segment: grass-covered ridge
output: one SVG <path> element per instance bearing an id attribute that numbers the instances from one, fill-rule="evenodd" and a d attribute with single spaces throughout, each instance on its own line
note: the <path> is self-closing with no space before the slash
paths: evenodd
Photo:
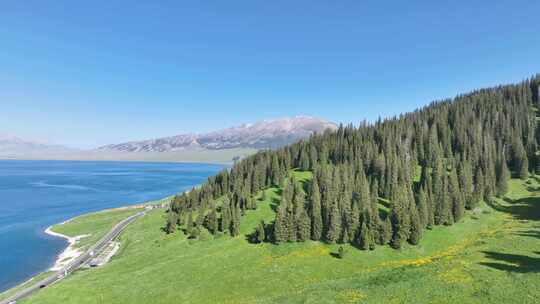
<path id="1" fill-rule="evenodd" d="M 248 210 L 242 221 L 239 236 L 201 234 L 199 239 L 189 241 L 183 233 L 167 235 L 160 230 L 166 215 L 159 209 L 132 224 L 121 237 L 122 247 L 118 255 L 105 267 L 77 272 L 66 280 L 41 291 L 22 303 L 537 303 L 540 298 L 540 262 L 538 238 L 540 234 L 540 185 L 536 177 L 525 180 L 512 179 L 509 184 L 509 190 L 504 199 L 497 199 L 490 205 L 482 204 L 472 212 L 468 212 L 460 222 L 450 227 L 437 226 L 426 232 L 418 246 L 405 245 L 400 251 L 384 246 L 371 251 L 361 251 L 343 244 L 347 252 L 344 259 L 338 259 L 333 256 L 339 246 L 311 241 L 301 243 L 255 244 L 248 242 L 247 237 L 261 220 L 270 221 L 275 217 L 275 205 L 279 203 L 280 188 L 265 189 L 266 195 L 258 194 L 259 203 L 257 210 Z"/>

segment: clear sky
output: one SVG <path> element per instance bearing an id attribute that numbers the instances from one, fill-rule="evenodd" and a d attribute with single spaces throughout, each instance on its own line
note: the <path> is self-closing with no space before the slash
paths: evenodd
<path id="1" fill-rule="evenodd" d="M 478 1 L 474 0 L 434 1 L 314 1 L 249 0 L 241 1 L 7 1 L 0 2 L 0 132 L 84 148 L 110 143 L 190 132 L 203 132 L 262 119 L 304 114 L 347 123 L 374 119 L 413 110 L 434 100 L 486 86 L 518 81 L 540 71 L 540 0 Z"/>

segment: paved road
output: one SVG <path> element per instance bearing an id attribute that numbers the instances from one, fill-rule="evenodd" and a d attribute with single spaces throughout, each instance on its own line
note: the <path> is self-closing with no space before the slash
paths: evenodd
<path id="1" fill-rule="evenodd" d="M 117 224 L 104 236 L 84 253 L 60 270 L 40 281 L 18 292 L 14 295 L 4 300 L 0 301 L 0 304 L 4 304 L 13 303 L 26 297 L 40 289 L 44 288 L 61 280 L 74 271 L 83 265 L 99 253 L 113 240 L 131 223 L 137 219 L 145 215 L 147 211 L 142 211 L 123 220 Z"/>

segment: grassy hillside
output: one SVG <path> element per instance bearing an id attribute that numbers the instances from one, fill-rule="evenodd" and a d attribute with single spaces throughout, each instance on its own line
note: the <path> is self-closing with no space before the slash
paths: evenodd
<path id="1" fill-rule="evenodd" d="M 64 281 L 43 290 L 21 303 L 277 303 L 540 303 L 540 244 L 540 181 L 536 177 L 525 181 L 511 179 L 509 192 L 505 198 L 489 205 L 482 205 L 473 212 L 467 214 L 460 223 L 449 227 L 436 227 L 426 233 L 419 246 L 408 246 L 398 251 L 385 246 L 372 251 L 361 251 L 346 245 L 347 254 L 343 260 L 335 257 L 338 245 L 329 245 L 317 242 L 293 243 L 278 245 L 249 243 L 246 238 L 262 218 L 269 223 L 274 217 L 275 207 L 279 200 L 279 189 L 273 188 L 266 190 L 265 201 L 261 201 L 257 210 L 248 212 L 241 224 L 241 236 L 234 238 L 224 235 L 214 237 L 204 232 L 198 240 L 188 240 L 182 233 L 167 235 L 160 230 L 165 216 L 162 210 L 156 210 L 131 225 L 121 237 L 121 250 L 110 263 L 101 268 L 79 271 Z M 70 228 L 79 224 L 75 221 L 63 226 L 65 230 L 73 229 L 79 233 L 90 233 L 94 227 Z M 306 173 L 294 173 L 305 181 L 311 177 Z M 107 213 L 102 213 L 94 219 L 98 221 Z"/>

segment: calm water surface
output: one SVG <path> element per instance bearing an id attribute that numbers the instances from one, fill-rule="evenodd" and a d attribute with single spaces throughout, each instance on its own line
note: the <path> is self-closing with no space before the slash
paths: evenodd
<path id="1" fill-rule="evenodd" d="M 161 198 L 187 189 L 203 182 L 210 176 L 225 168 L 221 165 L 174 163 L 47 161 L 30 161 L 0 160 L 0 291 L 7 289 L 52 266 L 57 256 L 67 245 L 65 240 L 47 235 L 43 232 L 50 225 L 61 222 L 75 216 L 94 211 L 133 204 Z"/>

